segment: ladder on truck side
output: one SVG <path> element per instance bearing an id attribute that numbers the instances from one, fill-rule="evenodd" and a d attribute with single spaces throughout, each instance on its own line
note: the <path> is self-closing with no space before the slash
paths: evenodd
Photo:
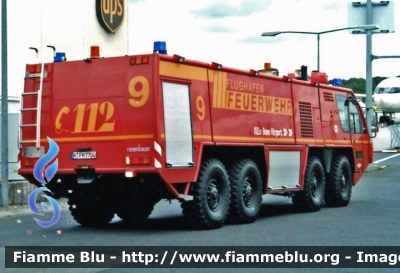
<path id="1" fill-rule="evenodd" d="M 44 73 L 44 63 L 42 58 L 40 65 L 41 68 L 40 73 L 40 77 L 39 75 L 40 81 L 39 88 L 37 91 L 25 92 L 25 91 L 21 94 L 20 107 L 20 113 L 19 134 L 19 148 L 22 148 L 22 143 L 35 143 L 35 146 L 37 149 L 40 148 L 40 139 L 41 113 L 42 93 Z M 23 129 L 28 128 L 32 128 L 33 126 L 35 129 L 36 135 L 35 139 L 23 139 Z M 36 123 L 24 124 L 24 114 L 30 112 L 36 112 Z M 37 98 L 36 107 L 31 107 L 25 108 L 24 103 L 24 99 L 31 96 L 36 96 Z M 30 47 L 29 49 L 35 50 L 37 56 L 38 52 L 37 48 Z"/>

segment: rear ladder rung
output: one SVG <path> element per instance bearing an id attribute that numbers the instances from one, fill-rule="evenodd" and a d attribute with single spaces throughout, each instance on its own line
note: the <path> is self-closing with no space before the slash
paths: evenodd
<path id="1" fill-rule="evenodd" d="M 38 95 L 39 92 L 37 91 L 35 92 L 25 92 L 21 94 L 22 96 L 33 95 Z"/>
<path id="2" fill-rule="evenodd" d="M 19 143 L 36 143 L 36 147 L 39 147 L 40 143 L 40 132 L 41 122 L 42 100 L 43 82 L 44 72 L 44 68 L 43 57 L 40 61 L 41 66 L 40 79 L 40 83 L 38 91 L 28 92 L 26 91 L 21 94 L 20 106 L 20 110 L 21 114 L 20 113 L 19 132 Z M 23 129 L 28 127 L 36 127 L 36 139 L 27 141 L 28 140 L 22 140 L 22 133 Z M 23 124 L 23 113 L 29 111 L 36 111 L 36 124 Z M 30 107 L 24 108 L 24 97 L 28 96 L 37 96 L 36 102 L 37 106 L 35 107 Z"/>
<path id="3" fill-rule="evenodd" d="M 35 140 L 21 140 L 20 143 L 34 143 L 37 141 Z"/>

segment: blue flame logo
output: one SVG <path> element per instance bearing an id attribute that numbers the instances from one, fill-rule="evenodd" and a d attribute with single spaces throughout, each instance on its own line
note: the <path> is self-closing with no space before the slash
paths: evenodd
<path id="1" fill-rule="evenodd" d="M 58 159 L 56 159 L 54 163 L 47 167 L 45 171 L 45 178 L 43 177 L 43 173 L 46 165 L 58 154 L 59 148 L 57 144 L 51 138 L 47 137 L 49 144 L 49 149 L 47 153 L 40 158 L 37 162 L 34 167 L 33 174 L 37 181 L 44 185 L 51 181 L 55 174 L 58 168 Z M 33 219 L 41 226 L 46 228 L 51 226 L 55 224 L 59 220 L 60 216 L 60 209 L 59 205 L 56 200 L 49 196 L 43 194 L 43 197 L 47 199 L 53 207 L 54 210 L 52 219 L 49 221 L 42 221 L 36 218 Z M 33 191 L 28 198 L 28 204 L 32 212 L 38 215 L 44 215 L 38 208 L 36 204 L 36 199 L 38 195 L 41 191 L 46 191 L 51 192 L 49 189 L 43 186 Z M 42 202 L 41 205 L 43 209 L 47 211 L 48 207 L 46 203 Z"/>
<path id="2" fill-rule="evenodd" d="M 57 155 L 59 151 L 59 147 L 58 146 L 51 138 L 47 137 L 49 144 L 49 151 L 38 160 L 34 167 L 33 174 L 36 180 L 43 184 L 45 184 L 53 178 L 58 168 L 58 159 L 56 159 L 54 163 L 47 168 L 45 173 L 47 180 L 46 182 L 44 178 L 43 177 L 43 171 L 46 165 L 47 164 Z"/>
<path id="3" fill-rule="evenodd" d="M 51 220 L 49 221 L 42 221 L 36 218 L 33 219 L 41 226 L 46 228 L 51 226 L 55 224 L 59 220 L 60 216 L 60 209 L 58 204 L 56 200 L 53 199 L 53 198 L 46 195 L 41 195 L 48 200 L 53 207 L 54 209 L 53 216 Z M 42 191 L 46 191 L 51 192 L 48 188 L 44 187 L 40 187 L 40 188 L 35 189 L 30 195 L 28 199 L 28 204 L 32 212 L 36 214 L 36 215 L 40 215 L 43 216 L 44 214 L 40 211 L 36 205 L 36 199 L 38 194 Z M 49 209 L 46 203 L 41 201 L 41 205 L 43 209 L 47 211 Z"/>

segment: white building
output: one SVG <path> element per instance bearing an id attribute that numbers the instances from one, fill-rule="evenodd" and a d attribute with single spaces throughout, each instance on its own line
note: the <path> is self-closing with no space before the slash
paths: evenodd
<path id="1" fill-rule="evenodd" d="M 124 3 L 125 8 L 122 24 L 115 33 L 107 33 L 100 24 L 96 16 L 96 1 L 68 0 L 69 1 L 53 0 L 9 0 L 7 13 L 8 21 L 8 61 L 9 87 L 8 92 L 10 96 L 19 96 L 23 89 L 23 80 L 26 63 L 38 63 L 42 54 L 44 62 L 53 62 L 53 50 L 46 45 L 54 46 L 58 52 L 65 52 L 68 60 L 78 60 L 90 57 L 90 46 L 100 46 L 100 55 L 105 57 L 128 54 L 128 26 L 127 22 L 128 14 L 128 0 L 101 0 L 110 3 Z M 39 50 L 39 56 L 38 60 L 34 51 L 28 48 L 33 46 Z"/>
<path id="2" fill-rule="evenodd" d="M 128 0 L 100 0 L 103 6 L 99 7 L 99 20 L 96 14 L 96 1 L 78 0 L 11 0 L 7 1 L 8 75 L 9 115 L 9 180 L 17 179 L 16 172 L 17 145 L 18 131 L 19 99 L 24 87 L 25 64 L 40 63 L 41 59 L 45 62 L 53 62 L 54 51 L 46 46 L 50 45 L 55 47 L 57 52 L 64 52 L 68 60 L 78 60 L 90 57 L 90 46 L 100 46 L 100 57 L 128 55 Z M 38 55 L 29 47 L 38 48 Z"/>
<path id="3" fill-rule="evenodd" d="M 9 155 L 8 157 L 9 167 L 8 165 L 9 180 L 19 180 L 24 179 L 17 174 L 18 164 L 18 133 L 19 123 L 20 101 L 20 97 L 12 96 L 8 96 L 8 136 L 9 134 L 8 141 L 8 151 Z M 0 121 L 0 133 L 2 130 L 2 125 Z M 1 143 L 0 141 L 0 150 L 2 150 Z M 1 156 L 0 158 L 0 164 L 1 162 Z M 1 104 L 1 97 L 0 102 Z M 0 178 L 1 180 L 1 173 Z"/>

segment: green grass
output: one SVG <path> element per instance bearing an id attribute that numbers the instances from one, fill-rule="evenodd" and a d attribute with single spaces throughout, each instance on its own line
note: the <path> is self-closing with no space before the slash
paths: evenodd
<path id="1" fill-rule="evenodd" d="M 365 172 L 366 173 L 377 171 L 383 170 L 387 168 L 389 168 L 389 166 L 387 165 L 378 165 L 367 169 Z"/>

